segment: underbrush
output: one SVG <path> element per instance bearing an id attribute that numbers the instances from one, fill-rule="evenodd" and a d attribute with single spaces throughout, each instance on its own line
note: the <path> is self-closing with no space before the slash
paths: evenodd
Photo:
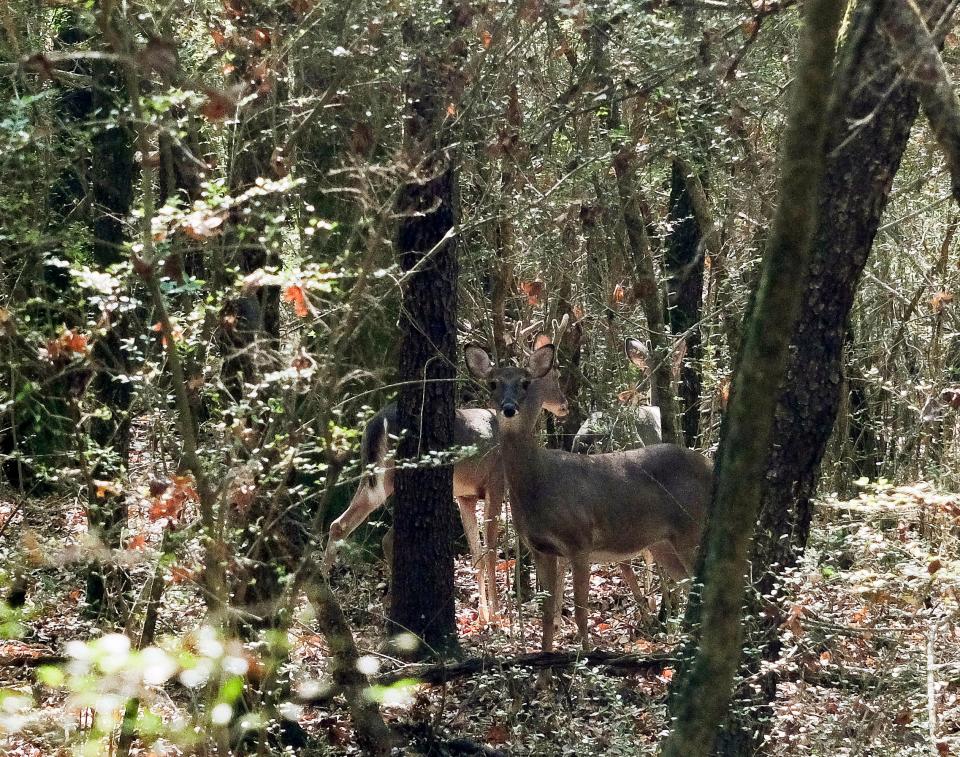
<path id="1" fill-rule="evenodd" d="M 896 488 L 882 483 L 865 487 L 857 499 L 842 502 L 828 497 L 820 504 L 805 559 L 786 579 L 795 593 L 782 625 L 783 654 L 776 667 L 780 680 L 766 753 L 781 755 L 916 755 L 960 753 L 960 643 L 956 637 L 959 497 L 934 492 L 927 484 Z M 4 565 L 24 559 L 29 586 L 25 608 L 0 619 L 8 639 L 1 650 L 3 753 L 11 755 L 106 754 L 116 747 L 117 710 L 131 692 L 143 698 L 145 745 L 135 741 L 131 754 L 187 754 L 201 747 L 196 728 L 210 717 L 209 682 L 216 676 L 221 688 L 217 695 L 232 713 L 272 642 L 267 636 L 246 644 L 217 639 L 203 625 L 204 607 L 196 584 L 182 566 L 167 566 L 161 611 L 154 669 L 141 659 L 83 615 L 83 520 L 76 502 L 52 499 L 15 502 L 0 500 Z M 458 623 L 464 657 L 486 659 L 483 669 L 436 686 L 406 682 L 377 689 L 386 720 L 409 741 L 406 754 L 627 755 L 654 753 L 665 725 L 665 699 L 672 673 L 670 665 L 612 669 L 587 658 L 556 670 L 548 686 L 512 658 L 538 648 L 539 624 L 536 602 L 508 605 L 498 627 L 477 623 L 475 576 L 465 557 L 457 563 Z M 279 680 L 290 684 L 290 702 L 280 710 L 303 728 L 306 754 L 360 754 L 348 716 L 338 699 L 302 705 L 304 692 L 321 689 L 328 675 L 329 652 L 307 605 L 302 605 L 286 641 L 290 654 Z M 591 582 L 591 625 L 597 646 L 641 660 L 671 652 L 679 639 L 641 612 L 613 566 L 597 566 Z M 411 670 L 382 650 L 386 575 L 379 561 L 352 560 L 337 571 L 332 585 L 355 630 L 367 673 L 401 679 Z M 158 534 L 153 534 L 125 555 L 134 587 L 147 585 Z M 566 615 L 559 633 L 559 649 L 575 651 L 575 626 Z M 98 654 L 142 670 L 139 678 L 98 660 Z M 504 598 L 512 562 L 504 560 L 498 573 Z M 168 675 L 156 678 L 158 662 L 170 658 Z"/>

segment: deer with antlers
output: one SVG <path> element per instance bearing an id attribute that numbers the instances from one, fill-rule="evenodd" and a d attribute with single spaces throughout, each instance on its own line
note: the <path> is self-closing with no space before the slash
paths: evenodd
<path id="1" fill-rule="evenodd" d="M 621 562 L 649 549 L 656 562 L 670 575 L 677 579 L 691 575 L 711 496 L 712 466 L 701 454 L 675 445 L 659 444 L 623 452 L 586 455 L 539 447 L 535 434 L 539 399 L 535 383 L 554 371 L 555 345 L 541 343 L 522 367 L 506 366 L 496 367 L 487 352 L 476 344 L 465 347 L 465 358 L 470 373 L 486 385 L 496 417 L 504 477 L 510 490 L 513 519 L 517 530 L 533 551 L 546 592 L 543 613 L 542 650 L 553 651 L 555 606 L 560 595 L 558 560 L 563 558 L 572 564 L 576 623 L 582 645 L 588 650 L 587 608 L 590 570 L 592 562 Z"/>
<path id="2" fill-rule="evenodd" d="M 498 613 L 498 599 L 496 581 L 496 550 L 499 516 L 503 505 L 505 490 L 498 434 L 496 413 L 486 408 L 461 408 L 455 412 L 454 438 L 456 446 L 477 446 L 480 452 L 455 463 L 453 487 L 474 566 L 477 571 L 479 602 L 478 614 L 482 622 L 490 622 Z M 389 404 L 372 417 L 364 429 L 361 447 L 361 462 L 367 470 L 347 510 L 331 524 L 322 564 L 323 570 L 327 575 L 335 563 L 339 545 L 377 509 L 383 505 L 394 489 L 394 465 L 391 453 L 391 436 L 396 434 L 397 423 L 396 404 Z M 538 418 L 542 407 L 560 418 L 568 413 L 567 401 L 559 384 L 557 372 L 551 369 L 531 381 L 527 389 L 532 414 Z M 484 539 L 482 545 L 476 506 L 481 499 L 484 503 Z M 541 334 L 533 341 L 535 350 L 551 342 L 549 335 Z M 559 324 L 554 323 L 555 339 L 559 337 L 569 321 L 565 318 Z M 518 329 L 513 339 L 519 343 L 524 333 Z M 385 538 L 385 551 L 389 551 L 390 540 Z"/>

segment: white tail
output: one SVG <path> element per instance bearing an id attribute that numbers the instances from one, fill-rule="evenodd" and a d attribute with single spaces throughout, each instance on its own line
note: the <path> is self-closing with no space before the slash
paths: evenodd
<path id="1" fill-rule="evenodd" d="M 537 397 L 529 391 L 534 381 L 553 370 L 555 346 L 546 344 L 531 354 L 525 367 L 495 367 L 486 351 L 476 345 L 465 348 L 468 369 L 489 387 L 498 422 L 501 453 L 516 529 L 532 548 L 548 594 L 544 605 L 543 650 L 552 651 L 554 627 L 552 620 L 558 592 L 558 558 L 569 560 L 573 569 L 575 613 L 582 644 L 588 648 L 587 609 L 591 562 L 621 562 L 649 549 L 660 566 L 673 577 L 681 578 L 692 573 L 711 494 L 712 480 L 711 464 L 699 453 L 666 443 L 624 452 L 586 455 L 539 447 L 535 436 Z"/>
<path id="2" fill-rule="evenodd" d="M 454 491 L 474 565 L 478 571 L 479 615 L 482 622 L 488 622 L 497 614 L 496 567 L 497 520 L 502 508 L 505 487 L 497 437 L 496 414 L 489 409 L 458 409 L 455 416 L 454 439 L 457 446 L 479 446 L 481 452 L 454 465 Z M 362 437 L 361 461 L 365 467 L 373 465 L 373 470 L 365 475 L 346 511 L 331 524 L 321 569 L 328 575 L 333 566 L 339 545 L 377 509 L 383 505 L 394 489 L 394 464 L 390 454 L 390 436 L 397 434 L 397 409 L 393 403 L 378 412 L 367 424 Z M 568 413 L 567 401 L 560 387 L 556 371 L 550 370 L 531 383 L 528 392 L 531 399 L 531 412 L 538 416 L 542 407 L 560 418 Z M 484 545 L 480 540 L 480 529 L 476 514 L 477 500 L 484 501 Z M 549 336 L 541 335 L 534 342 L 535 349 L 551 342 Z"/>

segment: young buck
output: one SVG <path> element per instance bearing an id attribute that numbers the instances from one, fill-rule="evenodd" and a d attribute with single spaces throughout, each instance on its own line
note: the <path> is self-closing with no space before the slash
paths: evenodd
<path id="1" fill-rule="evenodd" d="M 657 562 L 671 577 L 682 578 L 692 573 L 711 495 L 712 465 L 699 453 L 674 445 L 660 444 L 631 451 L 586 455 L 539 447 L 535 434 L 538 409 L 535 382 L 553 371 L 555 347 L 548 343 L 531 353 L 525 367 L 495 367 L 485 349 L 470 344 L 464 352 L 470 373 L 487 384 L 498 422 L 500 451 L 516 529 L 532 549 L 547 593 L 543 613 L 543 651 L 553 651 L 555 605 L 558 595 L 558 558 L 568 560 L 572 564 L 576 622 L 583 647 L 588 650 L 587 605 L 591 562 L 624 562 L 648 548 Z"/>
<path id="2" fill-rule="evenodd" d="M 499 446 L 496 414 L 488 409 L 457 409 L 455 417 L 454 440 L 457 446 L 478 446 L 479 453 L 455 463 L 453 487 L 474 565 L 478 572 L 479 614 L 481 621 L 488 622 L 497 615 L 496 567 L 497 519 L 502 509 L 505 488 Z M 394 462 L 390 455 L 391 437 L 397 434 L 397 407 L 390 403 L 367 423 L 362 437 L 361 462 L 365 468 L 372 464 L 374 469 L 365 475 L 346 511 L 331 524 L 322 564 L 323 571 L 328 574 L 335 562 L 338 546 L 377 509 L 383 505 L 394 489 Z M 556 371 L 548 369 L 530 383 L 527 393 L 534 421 L 543 408 L 561 418 L 568 413 L 567 401 L 560 386 Z M 476 509 L 478 499 L 484 502 L 485 539 L 482 547 Z M 535 350 L 550 342 L 550 336 L 540 334 L 534 342 Z"/>

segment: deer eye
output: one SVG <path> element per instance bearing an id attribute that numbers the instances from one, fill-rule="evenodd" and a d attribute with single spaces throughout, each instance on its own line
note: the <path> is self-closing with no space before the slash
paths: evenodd
<path id="1" fill-rule="evenodd" d="M 488 382 L 488 386 L 490 390 L 495 390 L 497 387 L 497 381 L 495 380 L 491 380 Z"/>
<path id="2" fill-rule="evenodd" d="M 529 387 L 531 382 L 527 379 L 525 379 L 521 381 L 521 388 L 526 391 Z"/>

